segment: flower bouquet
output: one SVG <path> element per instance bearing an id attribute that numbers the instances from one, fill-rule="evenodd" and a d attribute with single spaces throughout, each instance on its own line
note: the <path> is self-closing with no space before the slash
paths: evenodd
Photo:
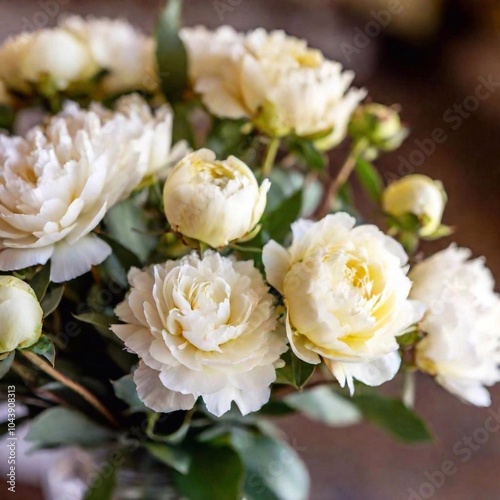
<path id="1" fill-rule="evenodd" d="M 301 411 L 306 417 L 333 426 L 351 425 L 367 418 L 408 444 L 431 439 L 426 425 L 413 411 L 415 372 L 424 371 L 446 390 L 478 407 L 491 404 L 487 387 L 500 380 L 500 303 L 491 274 L 480 259 L 470 260 L 470 251 L 454 246 L 433 255 L 422 255 L 419 242 L 450 236 L 452 229 L 441 222 L 447 195 L 439 182 L 417 174 L 395 179 L 386 187 L 373 162 L 381 155 L 396 150 L 408 134 L 395 108 L 364 100 L 368 92 L 351 86 L 354 75 L 295 37 L 259 29 L 243 35 L 226 26 L 215 30 L 180 27 L 181 0 L 170 0 L 160 16 L 154 37 L 147 37 L 122 20 L 67 17 L 56 27 L 18 35 L 0 46 L 0 180 L 0 384 L 7 401 L 6 439 L 15 438 L 15 421 L 31 420 L 28 439 L 36 449 L 76 446 L 95 450 L 96 462 L 75 498 L 304 499 L 308 497 L 308 474 L 297 453 L 270 419 Z M 366 222 L 357 207 L 349 184 L 354 175 L 370 203 L 379 210 L 379 227 Z M 401 397 L 389 398 L 374 389 L 400 374 Z M 21 125 L 35 110 L 40 118 L 35 126 L 23 131 Z M 328 163 L 333 149 L 346 157 L 342 165 Z M 131 488 L 131 470 L 140 474 Z"/>

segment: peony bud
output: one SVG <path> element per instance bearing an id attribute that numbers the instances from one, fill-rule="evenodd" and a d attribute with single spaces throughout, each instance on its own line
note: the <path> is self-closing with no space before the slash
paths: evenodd
<path id="1" fill-rule="evenodd" d="M 33 290 L 28 284 L 21 280 L 12 276 L 0 276 L 0 324 L 2 325 L 0 331 L 0 357 L 12 351 L 17 348 L 26 348 L 31 346 L 39 340 L 42 332 L 42 325 L 43 311 Z"/>
<path id="2" fill-rule="evenodd" d="M 370 145 L 379 150 L 386 151 L 392 151 L 398 148 L 406 137 L 408 132 L 406 128 L 402 125 L 398 112 L 393 108 L 375 103 L 370 103 L 365 105 L 359 106 L 352 116 L 349 126 L 349 131 L 354 139 L 365 139 L 369 141 Z"/>
<path id="3" fill-rule="evenodd" d="M 187 237 L 201 241 L 215 248 L 224 246 L 233 241 L 242 239 L 254 229 L 262 216 L 266 203 L 266 196 L 271 183 L 266 179 L 259 188 L 256 178 L 248 166 L 233 156 L 224 161 L 217 161 L 214 153 L 207 149 L 201 149 L 188 155 L 174 167 L 165 184 L 163 196 L 166 216 L 172 228 Z"/>
<path id="4" fill-rule="evenodd" d="M 385 190 L 382 196 L 382 203 L 384 211 L 388 214 L 397 218 L 409 214 L 415 215 L 419 220 L 420 224 L 419 235 L 424 237 L 429 236 L 436 232 L 440 225 L 447 199 L 444 189 L 440 181 L 435 181 L 424 175 L 416 174 L 403 177 L 403 178 L 390 184 Z"/>
<path id="5" fill-rule="evenodd" d="M 97 72 L 98 68 L 91 56 L 89 48 L 71 34 L 61 29 L 56 29 L 50 30 L 43 30 L 31 35 L 25 47 L 21 63 L 21 74 L 24 79 L 31 82 L 39 82 L 44 76 L 50 79 L 57 90 L 64 90 L 72 83 L 88 79 Z"/>

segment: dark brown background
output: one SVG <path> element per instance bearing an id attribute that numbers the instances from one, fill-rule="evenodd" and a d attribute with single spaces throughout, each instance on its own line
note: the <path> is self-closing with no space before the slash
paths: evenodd
<path id="1" fill-rule="evenodd" d="M 307 38 L 310 43 L 357 72 L 356 83 L 367 87 L 373 100 L 387 104 L 400 103 L 404 120 L 410 124 L 412 133 L 400 151 L 382 158 L 379 164 L 382 173 L 397 172 L 400 164 L 399 155 L 408 158 L 417 148 L 415 141 L 430 139 L 435 128 L 443 128 L 448 137 L 416 170 L 443 181 L 450 196 L 444 222 L 457 226 L 458 230 L 454 238 L 460 245 L 472 248 L 476 256 L 484 255 L 496 278 L 500 279 L 498 220 L 500 199 L 500 88 L 454 131 L 442 116 L 448 109 L 473 94 L 479 78 L 490 76 L 500 82 L 500 45 L 497 35 L 499 18 L 495 1 L 442 2 L 442 17 L 433 19 L 437 28 L 432 30 L 433 22 L 426 21 L 414 30 L 416 36 L 408 38 L 403 32 L 393 32 L 399 24 L 394 18 L 388 26 L 393 35 L 383 34 L 370 38 L 368 45 L 346 61 L 341 43 L 354 45 L 355 37 L 373 17 L 369 9 L 380 10 L 376 0 L 351 1 L 317 0 L 223 0 L 218 3 L 228 5 L 221 20 L 212 0 L 185 0 L 185 23 L 189 25 L 200 23 L 213 27 L 228 23 L 241 30 L 262 26 L 269 29 L 282 28 L 291 34 Z M 410 447 L 396 443 L 384 433 L 368 424 L 344 429 L 331 429 L 294 417 L 280 423 L 308 464 L 312 475 L 312 499 L 365 500 L 407 499 L 410 487 L 416 490 L 427 480 L 424 473 L 437 471 L 450 459 L 458 469 L 432 497 L 439 500 L 500 499 L 500 433 L 491 433 L 486 443 L 480 446 L 465 464 L 453 451 L 454 444 L 484 425 L 489 411 L 465 405 L 442 390 L 427 378 L 421 377 L 418 384 L 417 410 L 427 419 L 436 439 L 432 445 Z M 48 21 L 41 4 L 58 6 L 59 12 L 91 13 L 97 16 L 126 17 L 149 33 L 153 25 L 160 2 L 152 0 L 124 0 L 120 1 L 76 0 L 0 0 L 0 38 Z M 500 414 L 500 387 L 493 390 L 493 410 Z M 420 14 L 432 0 L 418 0 Z M 36 493 L 27 491 L 21 497 L 36 499 Z M 57 16 L 51 16 L 47 24 L 54 24 Z M 401 0 L 404 8 L 410 0 Z M 420 492 L 426 495 L 431 491 L 425 489 Z"/>

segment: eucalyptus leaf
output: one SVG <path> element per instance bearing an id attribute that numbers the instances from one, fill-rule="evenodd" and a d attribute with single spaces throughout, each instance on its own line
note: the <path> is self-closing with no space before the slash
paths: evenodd
<path id="1" fill-rule="evenodd" d="M 305 500 L 308 496 L 310 482 L 307 469 L 295 450 L 291 446 L 284 442 L 271 437 L 239 428 L 233 428 L 231 442 L 242 458 L 245 468 L 245 478 L 244 491 L 245 497 L 249 500 Z"/>
<path id="2" fill-rule="evenodd" d="M 192 449 L 191 463 L 187 474 L 175 473 L 174 478 L 180 493 L 190 500 L 209 500 L 213 499 L 240 500 L 242 496 L 244 473 L 243 463 L 238 453 L 232 448 L 228 446 L 214 446 L 206 444 L 198 443 Z"/>
<path id="3" fill-rule="evenodd" d="M 158 460 L 182 474 L 187 474 L 189 470 L 191 458 L 187 452 L 179 448 L 174 447 L 164 443 L 153 443 L 149 442 L 144 444 L 144 447 Z"/>
<path id="4" fill-rule="evenodd" d="M 89 324 L 93 326 L 100 332 L 104 335 L 117 343 L 121 345 L 120 340 L 110 330 L 110 325 L 118 323 L 118 318 L 114 315 L 112 316 L 97 312 L 90 312 L 77 315 L 73 313 L 73 317 L 81 322 Z"/>
<path id="5" fill-rule="evenodd" d="M 182 0 L 169 0 L 160 16 L 156 30 L 156 55 L 161 87 L 165 95 L 170 102 L 174 102 L 179 101 L 188 85 L 188 68 L 187 53 L 183 43 L 179 35 L 179 30 L 181 26 L 181 22 Z"/>
<path id="6" fill-rule="evenodd" d="M 101 446 L 104 442 L 113 438 L 114 433 L 91 420 L 87 417 L 71 409 L 60 407 L 55 407 L 46 410 L 35 418 L 32 421 L 26 440 L 34 443 L 31 451 L 47 448 L 51 448 L 61 446 Z"/>
<path id="7" fill-rule="evenodd" d="M 12 351 L 11 353 L 7 355 L 4 359 L 0 360 L 0 379 L 2 379 L 9 371 L 13 362 L 15 355 L 15 351 Z"/>
<path id="8" fill-rule="evenodd" d="M 142 267 L 142 264 L 139 258 L 132 251 L 125 247 L 119 242 L 113 238 L 107 235 L 100 234 L 101 239 L 107 242 L 111 247 L 115 256 L 123 267 L 126 273 L 131 267 Z"/>
<path id="9" fill-rule="evenodd" d="M 286 404 L 300 412 L 311 419 L 333 427 L 339 427 L 353 425 L 362 422 L 362 415 L 356 406 L 339 394 L 331 387 L 324 385 L 299 393 L 295 393 L 288 396 L 284 400 Z"/>
<path id="10" fill-rule="evenodd" d="M 47 317 L 55 311 L 59 305 L 62 299 L 64 291 L 64 286 L 62 285 L 52 289 L 46 293 L 41 303 L 42 308 L 44 313 L 43 318 Z"/>
<path id="11" fill-rule="evenodd" d="M 430 441 L 432 438 L 427 427 L 421 418 L 403 404 L 400 400 L 388 398 L 375 393 L 354 396 L 350 400 L 362 413 L 366 419 L 378 425 L 400 440 L 409 443 L 416 443 Z"/>

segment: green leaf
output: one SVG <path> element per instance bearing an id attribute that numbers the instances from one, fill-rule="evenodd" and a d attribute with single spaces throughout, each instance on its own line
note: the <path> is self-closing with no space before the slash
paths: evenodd
<path id="1" fill-rule="evenodd" d="M 146 408 L 143 402 L 138 397 L 136 385 L 133 379 L 133 374 L 129 374 L 113 382 L 112 381 L 113 388 L 117 397 L 129 405 L 130 411 L 135 412 L 146 411 Z"/>
<path id="2" fill-rule="evenodd" d="M 89 487 L 82 500 L 112 500 L 114 491 L 116 484 L 116 468 L 110 463 L 106 463 L 99 472 L 93 482 Z"/>
<path id="3" fill-rule="evenodd" d="M 191 462 L 188 473 L 184 475 L 178 473 L 173 476 L 182 495 L 192 500 L 210 500 L 214 499 L 237 500 L 241 499 L 244 475 L 243 463 L 238 453 L 228 446 L 215 446 L 198 443 L 193 448 Z"/>
<path id="4" fill-rule="evenodd" d="M 118 323 L 118 319 L 116 316 L 112 316 L 97 312 L 91 312 L 87 313 L 83 313 L 78 315 L 73 314 L 73 317 L 81 322 L 89 324 L 93 326 L 100 332 L 107 337 L 115 341 L 121 345 L 121 341 L 110 330 L 110 325 Z"/>
<path id="5" fill-rule="evenodd" d="M 285 366 L 276 370 L 277 378 L 276 383 L 283 383 L 292 385 L 298 389 L 300 389 L 308 382 L 315 370 L 316 366 L 305 362 L 301 360 L 290 350 L 281 356 L 281 359 L 285 361 Z"/>
<path id="6" fill-rule="evenodd" d="M 296 156 L 301 163 L 313 170 L 320 171 L 324 170 L 328 162 L 328 158 L 325 154 L 318 150 L 314 143 L 310 141 L 299 138 L 295 138 L 292 140 L 288 141 L 288 145 L 290 152 Z"/>
<path id="7" fill-rule="evenodd" d="M 15 114 L 13 110 L 9 107 L 4 105 L 0 105 L 0 129 L 4 129 L 10 131 L 12 131 L 15 119 Z"/>
<path id="8" fill-rule="evenodd" d="M 60 407 L 54 407 L 45 411 L 39 415 L 32 421 L 30 429 L 25 440 L 35 443 L 31 450 L 35 450 L 60 446 L 87 446 L 102 445 L 106 441 L 114 438 L 114 433 L 94 422 L 87 417 L 71 409 Z"/>
<path id="9" fill-rule="evenodd" d="M 108 233 L 113 239 L 132 252 L 144 263 L 147 259 L 152 250 L 156 245 L 156 237 L 146 233 L 149 229 L 147 220 L 144 213 L 132 199 L 127 199 L 112 208 L 106 215 L 104 221 Z"/>
<path id="10" fill-rule="evenodd" d="M 123 266 L 125 273 L 132 267 L 142 267 L 142 264 L 139 258 L 131 251 L 113 238 L 103 234 L 99 234 L 100 238 L 107 242 L 111 246 L 114 256 L 118 259 L 119 263 Z"/>
<path id="11" fill-rule="evenodd" d="M 182 474 L 187 474 L 189 470 L 191 458 L 187 452 L 181 449 L 170 446 L 164 443 L 151 443 L 149 442 L 144 444 L 144 447 L 158 460 Z"/>
<path id="12" fill-rule="evenodd" d="M 302 204 L 302 190 L 298 190 L 290 197 L 286 199 L 271 213 L 265 216 L 262 222 L 262 230 L 266 232 L 269 238 L 283 244 L 283 242 L 289 233 L 291 224 L 295 221 L 301 212 Z"/>
<path id="13" fill-rule="evenodd" d="M 382 178 L 380 174 L 373 164 L 362 158 L 358 158 L 356 162 L 355 170 L 361 185 L 372 200 L 378 203 L 380 202 L 381 196 L 384 186 Z"/>
<path id="14" fill-rule="evenodd" d="M 400 440 L 409 443 L 415 443 L 429 441 L 432 439 L 430 434 L 425 424 L 422 419 L 404 405 L 401 400 L 386 398 L 378 394 L 373 393 L 354 396 L 350 400 L 362 413 L 365 418 L 378 425 Z"/>
<path id="15" fill-rule="evenodd" d="M 244 489 L 245 498 L 249 500 L 279 500 L 302 499 L 308 498 L 309 480 L 307 469 L 294 449 L 284 442 L 268 436 L 236 428 L 232 432 L 232 443 L 242 458 L 246 469 Z"/>
<path id="16" fill-rule="evenodd" d="M 44 313 L 43 317 L 45 318 L 54 312 L 58 308 L 59 304 L 62 299 L 64 291 L 64 286 L 63 285 L 56 287 L 46 293 L 41 303 L 42 308 Z"/>
<path id="17" fill-rule="evenodd" d="M 50 283 L 50 260 L 47 264 L 42 267 L 38 273 L 37 272 L 30 282 L 30 286 L 34 291 L 39 301 L 43 299 L 46 293 L 48 287 Z"/>
<path id="18" fill-rule="evenodd" d="M 160 79 L 161 87 L 165 95 L 170 102 L 179 101 L 188 85 L 188 68 L 187 53 L 179 34 L 181 23 L 182 0 L 169 0 L 166 5 L 159 19 L 156 30 L 156 54 Z"/>
<path id="19" fill-rule="evenodd" d="M 2 379 L 9 371 L 13 362 L 15 355 L 15 351 L 12 351 L 11 353 L 7 355 L 4 359 L 0 360 L 0 379 Z"/>
<path id="20" fill-rule="evenodd" d="M 29 350 L 33 352 L 46 358 L 50 362 L 52 366 L 54 366 L 55 358 L 55 348 L 54 344 L 50 338 L 45 335 L 42 335 L 37 343 L 30 347 Z"/>
<path id="21" fill-rule="evenodd" d="M 286 397 L 285 401 L 288 405 L 304 414 L 306 416 L 311 419 L 333 427 L 354 425 L 362 421 L 362 415 L 355 405 L 328 386 L 324 385 L 299 393 L 292 394 Z"/>

